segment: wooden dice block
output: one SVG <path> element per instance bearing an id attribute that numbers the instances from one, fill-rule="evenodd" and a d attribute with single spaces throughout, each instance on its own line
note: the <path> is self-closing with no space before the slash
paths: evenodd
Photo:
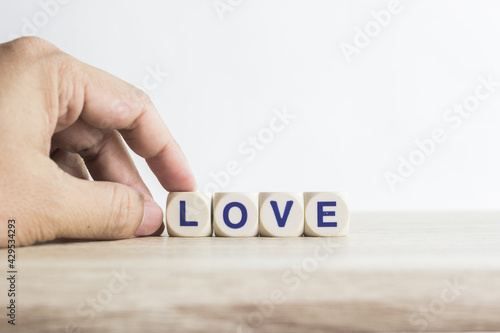
<path id="1" fill-rule="evenodd" d="M 195 192 L 170 192 L 167 197 L 166 216 L 166 221 L 167 231 L 170 236 L 191 237 L 195 237 L 212 236 L 212 231 L 211 213 L 212 211 L 212 195 L 209 193 Z"/>
<path id="2" fill-rule="evenodd" d="M 259 197 L 258 193 L 215 193 L 213 204 L 213 221 L 214 231 L 216 236 L 235 237 L 252 237 L 258 235 L 259 223 L 258 224 Z"/>
<path id="3" fill-rule="evenodd" d="M 347 203 L 343 194 L 339 192 L 304 192 L 305 216 L 305 236 L 322 236 L 326 237 L 331 236 L 344 236 L 348 234 L 349 230 L 349 211 Z"/>
<path id="4" fill-rule="evenodd" d="M 260 194 L 259 206 L 260 210 L 259 231 L 261 236 L 282 237 L 295 237 L 302 236 L 304 232 L 304 217 L 303 194 L 292 192 L 264 192 Z"/>

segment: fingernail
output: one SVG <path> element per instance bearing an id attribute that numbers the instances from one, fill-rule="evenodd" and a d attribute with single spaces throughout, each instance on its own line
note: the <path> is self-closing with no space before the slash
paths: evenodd
<path id="1" fill-rule="evenodd" d="M 138 229 L 135 233 L 135 236 L 144 236 L 153 234 L 154 232 L 158 230 L 162 223 L 163 217 L 163 212 L 160 206 L 154 202 L 150 201 L 144 201 L 144 215 L 141 224 Z"/>

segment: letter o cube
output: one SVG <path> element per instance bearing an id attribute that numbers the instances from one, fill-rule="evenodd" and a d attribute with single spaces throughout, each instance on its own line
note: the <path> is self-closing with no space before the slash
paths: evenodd
<path id="1" fill-rule="evenodd" d="M 219 192 L 214 194 L 213 209 L 213 221 L 214 231 L 216 236 L 235 237 L 253 237 L 258 235 L 259 226 L 258 219 L 258 211 L 259 197 L 258 193 L 225 193 Z"/>

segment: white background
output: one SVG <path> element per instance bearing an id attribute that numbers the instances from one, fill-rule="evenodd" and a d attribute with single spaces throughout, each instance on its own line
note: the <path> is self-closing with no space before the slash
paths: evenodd
<path id="1" fill-rule="evenodd" d="M 385 26 L 377 30 L 372 11 L 388 10 L 389 1 L 312 1 L 220 0 L 216 4 L 229 4 L 231 11 L 217 12 L 213 0 L 185 1 L 92 1 L 74 0 L 54 6 L 55 0 L 29 1 L 0 1 L 0 41 L 4 42 L 24 33 L 36 34 L 83 61 L 110 72 L 137 86 L 143 86 L 144 79 L 155 86 L 147 91 L 189 159 L 202 190 L 212 179 L 209 173 L 224 170 L 228 161 L 238 160 L 241 171 L 221 188 L 225 191 L 284 191 L 341 190 L 349 192 L 352 210 L 480 210 L 500 208 L 500 86 L 455 129 L 443 119 L 448 109 L 474 95 L 481 76 L 500 81 L 500 3 L 492 1 L 403 1 Z M 408 157 L 417 147 L 414 141 L 429 138 L 434 128 L 442 128 L 448 137 L 392 192 L 384 176 L 385 172 L 397 172 L 400 155 Z M 296 117 L 249 162 L 238 150 L 238 146 L 267 127 L 276 110 L 284 109 Z M 356 29 L 374 28 L 368 42 L 348 60 L 341 50 L 342 42 L 355 46 Z M 135 158 L 142 175 L 162 207 L 167 196 L 143 161 Z M 156 82 L 150 80 L 148 72 L 157 68 L 170 74 Z"/>

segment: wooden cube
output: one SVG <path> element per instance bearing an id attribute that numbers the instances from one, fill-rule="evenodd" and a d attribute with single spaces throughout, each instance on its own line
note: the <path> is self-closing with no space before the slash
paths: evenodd
<path id="1" fill-rule="evenodd" d="M 236 192 L 226 193 L 219 192 L 214 194 L 213 209 L 213 221 L 214 231 L 216 236 L 233 237 L 253 237 L 258 235 L 259 223 L 258 224 L 259 198 L 258 193 L 234 193 Z"/>
<path id="2" fill-rule="evenodd" d="M 170 192 L 167 197 L 166 214 L 166 221 L 167 231 L 170 236 L 189 237 L 197 237 L 212 236 L 212 196 L 210 193 L 194 192 Z"/>
<path id="3" fill-rule="evenodd" d="M 345 199 L 345 195 L 339 192 L 304 192 L 305 218 L 305 236 L 322 236 L 326 237 L 331 236 L 344 236 L 348 234 L 349 230 L 349 211 L 347 203 Z"/>
<path id="4" fill-rule="evenodd" d="M 260 209 L 259 216 L 259 231 L 261 236 L 280 237 L 298 237 L 303 235 L 304 231 L 304 209 L 303 194 L 294 192 L 264 192 L 260 193 L 259 208 Z"/>

